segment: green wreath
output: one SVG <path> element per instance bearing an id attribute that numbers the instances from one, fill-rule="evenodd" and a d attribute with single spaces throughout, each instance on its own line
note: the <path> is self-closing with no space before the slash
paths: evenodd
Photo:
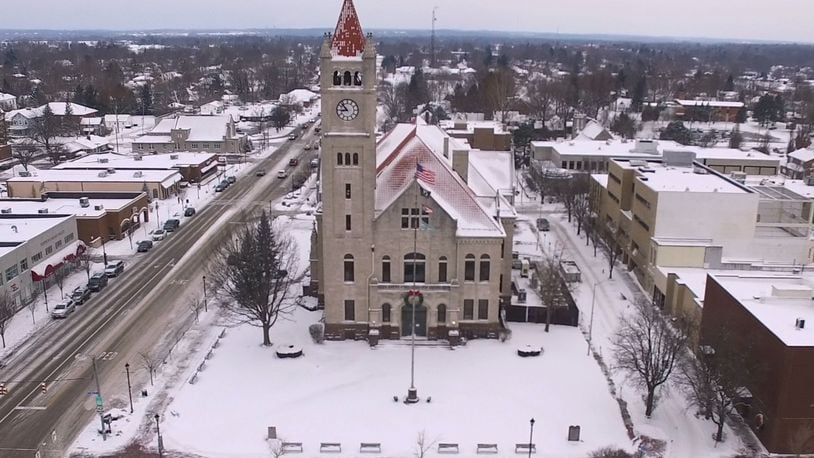
<path id="1" fill-rule="evenodd" d="M 418 301 L 415 307 L 420 307 L 423 305 L 424 297 L 420 291 L 416 290 L 411 290 L 407 292 L 407 293 L 403 295 L 404 306 L 411 307 L 412 305 L 410 301 L 411 297 L 418 296 Z"/>

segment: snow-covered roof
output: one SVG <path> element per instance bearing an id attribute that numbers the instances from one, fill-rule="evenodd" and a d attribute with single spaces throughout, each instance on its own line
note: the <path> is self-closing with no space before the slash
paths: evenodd
<path id="1" fill-rule="evenodd" d="M 302 104 L 311 102 L 320 96 L 317 94 L 307 89 L 295 89 L 287 93 L 280 96 L 280 100 L 282 100 L 286 97 L 288 97 L 291 103 L 297 103 Z"/>
<path id="2" fill-rule="evenodd" d="M 364 50 L 366 42 L 357 13 L 352 0 L 345 0 L 343 4 L 333 37 L 331 46 L 331 50 L 334 57 L 351 58 L 356 58 L 360 57 Z"/>
<path id="3" fill-rule="evenodd" d="M 54 115 L 61 116 L 65 116 L 67 110 L 67 106 L 70 105 L 71 112 L 72 116 L 87 116 L 98 112 L 97 110 L 72 102 L 51 102 L 38 108 L 42 112 L 46 105 L 50 108 Z"/>
<path id="4" fill-rule="evenodd" d="M 803 163 L 806 163 L 814 160 L 814 150 L 806 148 L 802 148 L 789 153 L 789 157 L 797 160 Z"/>
<path id="5" fill-rule="evenodd" d="M 42 115 L 40 109 L 23 108 L 23 109 L 12 110 L 6 113 L 5 114 L 5 121 L 11 121 L 15 116 L 19 115 L 25 117 L 29 119 L 34 119 Z"/>
<path id="6" fill-rule="evenodd" d="M 223 141 L 228 131 L 227 127 L 231 120 L 231 116 L 180 116 L 176 118 L 165 119 L 158 123 L 152 131 L 146 135 L 136 139 L 133 143 L 157 143 L 161 141 L 150 137 L 166 137 L 170 135 L 173 130 L 189 130 L 189 136 L 186 141 L 189 142 L 208 142 Z"/>
<path id="7" fill-rule="evenodd" d="M 416 165 L 420 164 L 435 175 L 435 183 L 431 184 L 421 181 L 420 185 L 431 193 L 431 198 L 453 219 L 457 222 L 457 235 L 467 237 L 503 237 L 505 234 L 501 225 L 492 218 L 490 210 L 481 205 L 472 189 L 453 171 L 449 162 L 443 155 L 443 145 L 446 135 L 439 127 L 407 125 L 409 129 L 397 125 L 379 144 L 386 149 L 387 155 L 377 153 L 377 180 L 375 204 L 377 215 L 385 210 L 415 182 Z"/>
<path id="8" fill-rule="evenodd" d="M 0 240 L 9 243 L 23 243 L 61 224 L 72 217 L 69 215 L 60 217 L 56 216 L 44 217 L 37 215 L 37 217 L 29 217 L 22 216 L 4 217 L 0 218 Z"/>
<path id="9" fill-rule="evenodd" d="M 675 102 L 683 106 L 688 107 L 702 107 L 725 108 L 740 108 L 745 105 L 741 102 L 728 101 L 708 100 L 694 100 L 676 99 Z"/>
<path id="10" fill-rule="evenodd" d="M 104 169 L 108 168 L 138 170 L 169 170 L 175 168 L 191 166 L 199 166 L 214 159 L 215 154 L 209 153 L 180 152 L 168 154 L 144 155 L 138 161 L 135 156 L 112 153 L 92 154 L 55 166 L 54 169 Z"/>
<path id="11" fill-rule="evenodd" d="M 468 182 L 473 191 L 479 196 L 487 196 L 494 197 L 498 190 L 503 194 L 510 195 L 513 191 L 514 182 L 513 171 L 513 162 L 512 153 L 507 151 L 492 151 L 470 150 L 469 157 Z M 475 183 L 479 181 L 482 183 Z"/>
<path id="12" fill-rule="evenodd" d="M 16 100 L 16 97 L 13 95 L 5 93 L 0 92 L 0 102 L 12 100 Z"/>
<path id="13" fill-rule="evenodd" d="M 814 279 L 811 275 L 798 276 L 786 275 L 768 275 L 764 273 L 758 275 L 744 274 L 734 275 L 713 275 L 714 279 L 736 300 L 752 315 L 787 346 L 799 346 L 814 347 L 814 326 L 808 326 L 798 330 L 795 325 L 797 319 L 804 319 L 808 323 L 814 323 L 814 310 L 812 306 Z"/>
<path id="14" fill-rule="evenodd" d="M 647 172 L 642 172 L 643 167 L 636 161 L 618 159 L 614 161 L 624 168 L 639 170 L 639 179 L 643 185 L 657 192 L 707 192 L 743 194 L 751 192 L 730 179 L 711 173 L 697 165 L 685 166 L 666 165 L 659 161 L 649 161 L 644 168 Z M 695 173 L 702 170 L 704 173 Z"/>
<path id="15" fill-rule="evenodd" d="M 101 117 L 87 117 L 80 120 L 80 125 L 85 126 L 91 126 L 102 125 L 103 123 L 103 118 Z"/>
<path id="16" fill-rule="evenodd" d="M 104 215 L 107 210 L 118 211 L 128 208 L 139 197 L 131 198 L 106 198 L 104 199 L 89 197 L 89 206 L 83 208 L 80 204 L 79 199 L 57 198 L 49 198 L 45 201 L 29 199 L 0 199 L 0 209 L 11 210 L 10 214 L 15 215 L 25 215 L 36 214 L 41 209 L 47 209 L 49 214 L 64 215 L 75 215 L 78 217 L 98 217 Z M 102 206 L 98 211 L 97 206 Z"/>
<path id="17" fill-rule="evenodd" d="M 590 120 L 580 132 L 579 135 L 582 139 L 591 140 L 605 140 L 607 137 L 614 138 L 612 134 L 605 129 L 600 123 L 594 120 Z"/>
<path id="18" fill-rule="evenodd" d="M 181 181 L 182 178 L 179 172 L 172 170 L 146 170 L 140 171 L 124 170 L 106 174 L 106 176 L 100 176 L 100 170 L 71 170 L 52 169 L 48 170 L 39 170 L 33 173 L 32 177 L 14 177 L 7 180 L 11 182 L 121 182 L 159 182 L 163 184 L 169 180 L 173 182 Z"/>

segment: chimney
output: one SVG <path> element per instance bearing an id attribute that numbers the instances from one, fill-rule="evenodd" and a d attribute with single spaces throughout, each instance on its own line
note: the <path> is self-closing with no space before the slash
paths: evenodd
<path id="1" fill-rule="evenodd" d="M 463 181 L 468 183 L 469 151 L 467 150 L 452 150 L 452 167 L 455 172 L 463 179 Z"/>
<path id="2" fill-rule="evenodd" d="M 443 152 L 443 156 L 448 159 L 449 155 L 450 137 L 446 136 L 444 137 Z"/>

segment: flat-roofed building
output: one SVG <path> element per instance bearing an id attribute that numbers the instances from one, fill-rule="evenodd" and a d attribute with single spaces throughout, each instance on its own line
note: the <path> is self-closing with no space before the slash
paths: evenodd
<path id="1" fill-rule="evenodd" d="M 113 153 L 87 155 L 55 166 L 54 169 L 63 170 L 105 170 L 112 168 L 120 171 L 127 170 L 159 170 L 168 171 L 177 170 L 186 182 L 197 182 L 209 175 L 218 171 L 217 155 L 210 153 L 178 152 L 179 153 L 136 155 L 125 155 Z"/>
<path id="2" fill-rule="evenodd" d="M 41 198 L 43 194 L 54 192 L 145 192 L 153 199 L 164 199 L 178 194 L 179 184 L 183 178 L 177 170 L 118 170 L 110 168 L 106 170 L 64 170 L 56 169 L 35 171 L 28 176 L 17 176 L 7 180 L 8 196 L 16 198 Z"/>

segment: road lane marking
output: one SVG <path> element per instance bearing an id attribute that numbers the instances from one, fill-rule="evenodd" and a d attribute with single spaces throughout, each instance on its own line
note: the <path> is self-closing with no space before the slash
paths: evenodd
<path id="1" fill-rule="evenodd" d="M 13 408 L 13 410 L 46 410 L 46 406 L 25 406 L 19 405 Z"/>

